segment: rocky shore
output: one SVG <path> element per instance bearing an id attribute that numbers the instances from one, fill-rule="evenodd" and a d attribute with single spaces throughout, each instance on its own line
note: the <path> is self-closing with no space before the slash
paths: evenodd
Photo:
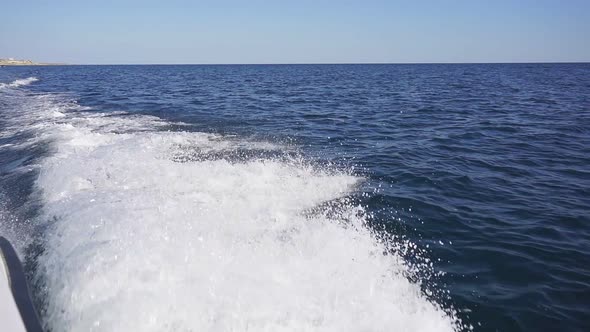
<path id="1" fill-rule="evenodd" d="M 53 65 L 61 65 L 63 64 L 53 63 L 40 63 L 34 62 L 30 60 L 20 60 L 9 58 L 7 59 L 0 59 L 0 66 L 32 66 Z"/>

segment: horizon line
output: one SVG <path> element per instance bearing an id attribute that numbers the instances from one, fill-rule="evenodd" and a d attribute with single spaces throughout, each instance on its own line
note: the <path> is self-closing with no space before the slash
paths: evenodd
<path id="1" fill-rule="evenodd" d="M 80 66 L 89 65 L 94 65 L 98 66 L 105 65 L 121 66 L 126 65 L 192 65 L 271 65 L 416 65 L 425 64 L 423 65 L 440 64 L 458 65 L 467 64 L 585 64 L 590 63 L 590 59 L 583 61 L 519 61 L 511 62 L 507 61 L 487 62 L 406 62 L 296 62 L 290 63 L 286 62 L 268 63 L 187 63 L 106 63 L 43 63 L 43 64 L 71 66 L 80 65 Z"/>

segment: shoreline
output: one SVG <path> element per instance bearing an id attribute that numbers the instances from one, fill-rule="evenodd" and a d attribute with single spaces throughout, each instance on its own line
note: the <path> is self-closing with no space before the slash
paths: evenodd
<path id="1" fill-rule="evenodd" d="M 67 65 L 64 63 L 42 63 L 34 62 L 30 60 L 20 60 L 4 59 L 0 59 L 0 66 L 48 66 L 63 65 Z"/>

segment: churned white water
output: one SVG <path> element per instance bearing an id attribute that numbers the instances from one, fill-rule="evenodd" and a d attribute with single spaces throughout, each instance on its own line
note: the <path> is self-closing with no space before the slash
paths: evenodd
<path id="1" fill-rule="evenodd" d="M 35 77 L 30 77 L 28 78 L 22 79 L 18 79 L 10 83 L 0 83 L 0 88 L 15 88 L 28 85 L 39 80 Z"/>
<path id="2" fill-rule="evenodd" d="M 43 288 L 46 305 L 42 316 L 46 328 L 57 331 L 451 331 L 458 328 L 458 320 L 422 295 L 419 284 L 409 282 L 405 275 L 408 269 L 401 256 L 384 254 L 389 244 L 379 241 L 367 227 L 364 209 L 346 198 L 363 179 L 345 172 L 315 167 L 300 158 L 224 158 L 239 150 L 283 149 L 280 145 L 238 139 L 203 133 L 163 131 L 167 122 L 154 117 L 84 110 L 58 96 L 29 96 L 20 120 L 38 132 L 38 138 L 50 142 L 52 153 L 40 163 L 37 184 L 43 207 L 38 222 L 44 225 L 43 252 L 38 259 L 37 281 Z M 329 201 L 336 201 L 337 212 L 311 209 Z"/>

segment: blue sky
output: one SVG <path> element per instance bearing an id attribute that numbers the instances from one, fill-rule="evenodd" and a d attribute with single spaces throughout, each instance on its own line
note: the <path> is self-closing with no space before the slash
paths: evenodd
<path id="1" fill-rule="evenodd" d="M 331 0 L 263 1 L 259 0 L 237 1 L 226 0 L 206 1 L 163 0 L 159 1 L 60 1 L 0 0 L 0 57 L 26 58 L 41 61 L 78 63 L 345 63 L 388 62 L 392 63 L 441 62 L 509 62 L 590 61 L 590 0 L 493 0 L 485 1 L 471 0 L 363 1 Z"/>

